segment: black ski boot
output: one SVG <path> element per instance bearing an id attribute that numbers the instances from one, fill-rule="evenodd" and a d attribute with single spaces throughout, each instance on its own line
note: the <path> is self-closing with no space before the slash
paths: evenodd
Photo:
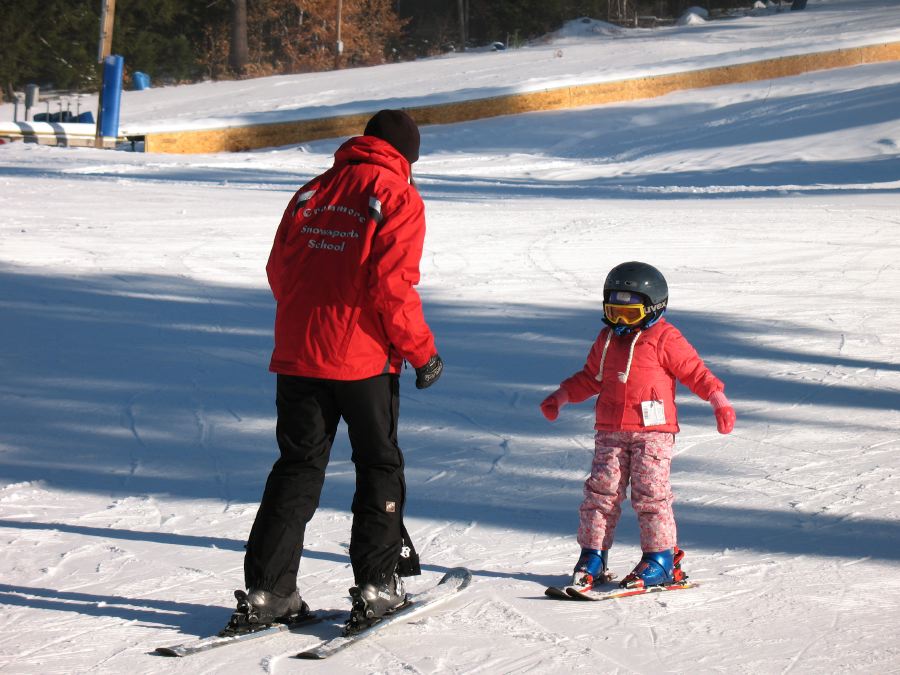
<path id="1" fill-rule="evenodd" d="M 400 577 L 395 572 L 384 583 L 377 585 L 369 583 L 354 587 L 349 590 L 352 602 L 351 616 L 345 629 L 345 634 L 351 634 L 359 631 L 377 622 L 386 615 L 406 605 L 407 597 Z"/>
<path id="2" fill-rule="evenodd" d="M 261 630 L 274 623 L 291 624 L 305 617 L 310 611 L 308 605 L 302 599 L 297 591 L 288 596 L 278 596 L 268 591 L 251 589 L 249 593 L 237 589 L 234 594 L 237 601 L 237 608 L 233 614 L 227 626 L 220 632 L 220 636 L 235 635 Z"/>

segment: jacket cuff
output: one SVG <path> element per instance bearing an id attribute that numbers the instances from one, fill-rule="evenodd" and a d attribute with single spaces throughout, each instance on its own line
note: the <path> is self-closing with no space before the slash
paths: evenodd
<path id="1" fill-rule="evenodd" d="M 417 357 L 407 359 L 412 366 L 416 369 L 420 368 L 426 365 L 431 358 L 437 354 L 437 350 L 431 350 L 427 352 L 427 356 L 425 352 L 421 352 Z"/>
<path id="2" fill-rule="evenodd" d="M 727 398 L 722 390 L 717 390 L 711 394 L 708 400 L 715 411 L 725 407 L 729 407 L 731 405 Z"/>

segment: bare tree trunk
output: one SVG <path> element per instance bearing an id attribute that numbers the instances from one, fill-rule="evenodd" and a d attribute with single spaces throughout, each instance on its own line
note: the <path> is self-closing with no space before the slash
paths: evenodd
<path id="1" fill-rule="evenodd" d="M 467 40 L 466 29 L 465 0 L 458 0 L 459 25 L 460 33 L 461 51 L 466 51 L 466 44 Z"/>
<path id="2" fill-rule="evenodd" d="M 337 0 L 336 5 L 336 30 L 335 53 L 334 69 L 338 71 L 341 67 L 341 58 L 344 46 L 341 38 L 342 22 L 342 0 Z"/>
<path id="3" fill-rule="evenodd" d="M 248 62 L 247 9 L 247 0 L 231 0 L 231 37 L 229 61 L 232 70 L 239 75 L 244 74 Z"/>

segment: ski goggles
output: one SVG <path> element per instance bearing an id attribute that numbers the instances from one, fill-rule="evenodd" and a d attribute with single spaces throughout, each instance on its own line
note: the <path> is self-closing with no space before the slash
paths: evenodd
<path id="1" fill-rule="evenodd" d="M 643 320 L 647 315 L 644 303 L 645 299 L 642 295 L 628 291 L 614 291 L 609 294 L 609 298 L 604 304 L 604 314 L 611 323 L 616 324 L 634 325 Z"/>
<path id="2" fill-rule="evenodd" d="M 634 325 L 642 321 L 647 315 L 645 308 L 643 303 L 637 304 L 614 304 L 604 303 L 604 313 L 607 319 L 613 324 L 617 324 Z"/>

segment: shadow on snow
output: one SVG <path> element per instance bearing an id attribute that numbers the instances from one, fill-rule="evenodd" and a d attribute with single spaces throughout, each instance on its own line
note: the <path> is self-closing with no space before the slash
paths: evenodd
<path id="1" fill-rule="evenodd" d="M 185 279 L 118 275 L 83 277 L 44 276 L 8 269 L 0 273 L 5 327 L 0 345 L 0 445 L 0 478 L 5 484 L 41 480 L 54 489 L 117 496 L 159 494 L 177 498 L 256 503 L 275 453 L 273 377 L 267 372 L 273 304 L 266 290 L 203 285 Z M 425 298 L 426 310 L 448 366 L 440 385 L 423 393 L 412 388 L 410 374 L 404 372 L 401 436 L 409 470 L 411 519 L 442 520 L 564 536 L 574 532 L 581 482 L 590 462 L 591 408 L 587 404 L 553 429 L 538 415 L 537 404 L 561 379 L 579 368 L 599 325 L 595 309 L 556 309 L 519 305 L 467 308 Z M 900 524 L 871 518 L 851 521 L 784 510 L 678 504 L 679 527 L 686 545 L 709 545 L 824 555 L 855 555 L 900 560 Z M 742 414 L 740 419 L 787 426 L 797 423 L 777 417 L 779 409 L 795 403 L 887 411 L 900 410 L 900 393 L 812 381 L 773 382 L 751 369 L 728 373 L 718 367 L 733 400 L 750 399 L 771 403 L 771 412 Z M 705 358 L 780 361 L 832 368 L 900 370 L 897 364 L 759 345 L 748 322 L 735 322 L 721 316 L 672 312 L 672 318 Z M 46 528 L 88 535 L 240 550 L 240 540 L 5 520 L 0 526 L 25 529 Z M 321 505 L 346 512 L 352 495 L 353 479 L 345 433 L 339 435 Z M 683 391 L 682 423 L 713 426 L 708 409 Z M 727 473 L 729 469 L 688 456 L 678 459 L 675 470 Z M 633 518 L 625 517 L 620 537 L 637 538 Z M 840 422 L 817 421 L 824 433 Z M 548 434 L 564 440 L 547 450 Z"/>

